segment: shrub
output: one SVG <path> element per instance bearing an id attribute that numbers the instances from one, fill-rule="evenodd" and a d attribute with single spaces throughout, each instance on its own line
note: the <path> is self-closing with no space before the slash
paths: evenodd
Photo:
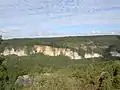
<path id="1" fill-rule="evenodd" d="M 115 76 L 115 78 L 113 79 L 113 83 L 112 84 L 115 89 L 120 89 L 120 75 L 119 75 Z"/>

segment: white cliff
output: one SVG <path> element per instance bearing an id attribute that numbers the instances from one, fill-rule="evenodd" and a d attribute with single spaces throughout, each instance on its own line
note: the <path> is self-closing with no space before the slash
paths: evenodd
<path id="1" fill-rule="evenodd" d="M 96 53 L 88 54 L 90 53 L 85 53 L 84 58 L 96 58 L 101 57 L 103 56 L 97 53 Z"/>
<path id="2" fill-rule="evenodd" d="M 45 55 L 52 56 L 60 56 L 61 55 L 69 57 L 71 59 L 76 59 L 89 58 L 93 58 L 102 57 L 100 54 L 96 53 L 88 54 L 90 53 L 85 53 L 84 57 L 80 56 L 78 53 L 71 50 L 67 48 L 57 48 L 49 46 L 35 45 L 34 46 L 31 52 L 30 53 L 30 54 L 41 53 Z M 24 48 L 20 49 L 20 48 L 16 50 L 13 48 L 10 49 L 6 48 L 2 54 L 6 56 L 9 55 L 25 56 L 27 56 L 28 55 L 26 51 L 26 48 Z"/>
<path id="3" fill-rule="evenodd" d="M 61 56 L 59 55 L 67 56 L 71 59 L 82 59 L 82 57 L 77 54 L 79 53 L 71 51 L 70 49 L 62 48 L 54 48 L 50 46 L 47 46 L 35 45 L 34 48 L 35 49 L 37 53 L 43 53 L 44 55 L 53 56 Z"/>
<path id="4" fill-rule="evenodd" d="M 110 52 L 112 56 L 119 57 L 120 57 L 120 53 L 119 53 L 115 51 L 116 52 Z"/>
<path id="5" fill-rule="evenodd" d="M 27 55 L 24 49 L 19 49 L 15 50 L 14 48 L 10 49 L 5 49 L 3 53 L 2 54 L 6 56 L 8 55 L 12 55 L 23 56 L 27 56 Z"/>

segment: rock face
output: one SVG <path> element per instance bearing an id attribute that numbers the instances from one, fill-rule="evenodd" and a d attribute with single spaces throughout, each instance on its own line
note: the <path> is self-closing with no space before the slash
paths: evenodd
<path id="1" fill-rule="evenodd" d="M 28 86 L 32 85 L 33 80 L 32 79 L 29 75 L 24 75 L 22 76 L 18 76 L 17 80 L 16 80 L 15 84 L 21 86 Z"/>
<path id="2" fill-rule="evenodd" d="M 75 59 L 90 58 L 94 58 L 101 57 L 103 56 L 97 53 L 93 53 L 92 51 L 92 54 L 88 53 L 85 53 L 84 57 L 80 56 L 78 53 L 67 48 L 59 48 L 48 46 L 36 45 L 35 44 L 31 50 L 30 54 L 41 53 L 45 55 L 52 56 L 60 56 L 61 55 L 69 57 L 71 59 Z M 27 56 L 28 55 L 26 51 L 26 48 L 24 48 L 20 49 L 20 48 L 16 50 L 13 48 L 10 49 L 6 48 L 2 54 L 6 56 L 9 55 L 25 56 Z"/>
<path id="3" fill-rule="evenodd" d="M 35 45 L 34 48 L 36 51 L 36 53 L 43 53 L 44 55 L 53 56 L 57 56 L 62 55 L 67 56 L 71 59 L 82 59 L 82 57 L 77 54 L 79 53 L 71 51 L 70 49 L 60 48 L 54 48 L 49 46 L 45 46 Z"/>
<path id="4" fill-rule="evenodd" d="M 120 53 L 119 53 L 115 51 L 116 52 L 110 52 L 112 56 L 119 57 L 120 57 Z"/>
<path id="5" fill-rule="evenodd" d="M 27 55 L 24 49 L 19 49 L 15 50 L 14 48 L 10 49 L 5 49 L 3 53 L 3 55 L 7 56 L 8 55 L 12 55 L 23 56 L 27 56 Z"/>
<path id="6" fill-rule="evenodd" d="M 97 53 L 96 53 L 88 54 L 90 53 L 85 53 L 84 57 L 87 58 L 96 58 L 101 57 L 103 56 Z"/>

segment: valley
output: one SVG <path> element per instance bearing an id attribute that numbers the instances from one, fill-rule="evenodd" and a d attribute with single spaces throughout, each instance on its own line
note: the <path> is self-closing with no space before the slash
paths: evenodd
<path id="1" fill-rule="evenodd" d="M 120 50 L 120 36 L 111 36 L 107 35 L 109 36 L 97 36 L 73 37 L 69 37 L 47 38 L 27 38 L 15 39 L 3 40 L 2 44 L 1 45 L 3 52 L 0 54 L 4 55 L 5 60 L 4 63 L 5 64 L 7 69 L 8 69 L 8 73 L 9 81 L 6 87 L 9 90 L 15 89 L 16 90 L 70 90 L 119 90 L 120 80 L 119 75 L 120 77 L 120 58 L 119 54 Z M 99 81 L 102 79 L 104 81 Z"/>

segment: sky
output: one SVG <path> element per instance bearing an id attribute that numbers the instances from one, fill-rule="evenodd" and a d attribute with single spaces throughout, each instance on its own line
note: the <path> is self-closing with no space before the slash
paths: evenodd
<path id="1" fill-rule="evenodd" d="M 21 38 L 31 37 L 29 38 L 36 37 L 44 37 L 63 36 L 67 36 L 78 35 L 82 36 L 87 35 L 98 35 L 103 34 L 101 35 L 110 34 L 120 34 L 120 0 L 1 0 L 0 7 L 0 34 L 2 34 L 3 38 L 7 39 L 10 38 Z"/>

